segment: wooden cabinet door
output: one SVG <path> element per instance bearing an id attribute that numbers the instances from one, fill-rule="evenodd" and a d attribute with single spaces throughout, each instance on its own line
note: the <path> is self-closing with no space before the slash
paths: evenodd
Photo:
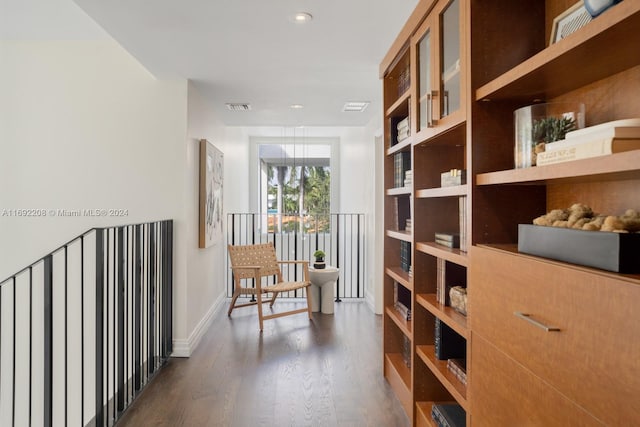
<path id="1" fill-rule="evenodd" d="M 640 425 L 640 310 L 640 286 L 632 280 L 626 280 L 621 276 L 544 260 L 490 248 L 472 247 L 469 292 L 469 319 L 472 331 L 480 335 L 608 425 Z M 543 330 L 543 324 L 560 330 Z"/>
<path id="2" fill-rule="evenodd" d="M 498 350 L 481 337 L 473 334 L 472 341 L 471 369 L 472 373 L 471 420 L 473 427 L 555 427 L 603 426 L 600 422 L 540 379 Z"/>

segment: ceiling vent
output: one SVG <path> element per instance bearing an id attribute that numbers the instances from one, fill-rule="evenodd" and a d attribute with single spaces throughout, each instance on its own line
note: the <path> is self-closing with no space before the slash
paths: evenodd
<path id="1" fill-rule="evenodd" d="M 250 111 L 251 109 L 251 105 L 247 103 L 226 103 L 226 106 L 228 110 L 233 111 Z"/>
<path id="2" fill-rule="evenodd" d="M 366 109 L 369 104 L 369 102 L 348 102 L 344 104 L 342 111 L 345 112 L 362 112 Z"/>

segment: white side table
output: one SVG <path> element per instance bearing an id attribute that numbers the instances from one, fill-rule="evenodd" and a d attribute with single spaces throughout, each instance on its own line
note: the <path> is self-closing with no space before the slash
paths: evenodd
<path id="1" fill-rule="evenodd" d="M 327 266 L 325 269 L 321 269 L 309 268 L 309 272 L 311 285 L 310 288 L 312 304 L 312 311 L 315 312 L 320 311 L 325 314 L 334 314 L 335 285 L 339 275 L 339 269 L 334 267 Z"/>

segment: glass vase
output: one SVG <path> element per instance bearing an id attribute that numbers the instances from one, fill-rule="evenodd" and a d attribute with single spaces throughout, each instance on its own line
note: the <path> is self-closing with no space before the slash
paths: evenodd
<path id="1" fill-rule="evenodd" d="M 514 158 L 515 168 L 524 168 L 536 165 L 537 154 L 544 151 L 544 144 L 564 139 L 567 132 L 578 129 L 583 128 L 585 124 L 585 109 L 584 104 L 577 102 L 555 102 L 530 105 L 514 111 L 515 146 L 514 151 Z"/>

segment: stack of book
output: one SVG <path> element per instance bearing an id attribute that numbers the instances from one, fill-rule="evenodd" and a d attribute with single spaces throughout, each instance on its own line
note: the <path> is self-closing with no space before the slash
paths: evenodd
<path id="1" fill-rule="evenodd" d="M 397 137 L 397 142 L 401 142 L 402 141 L 410 136 L 410 120 L 408 116 L 397 123 L 396 127 Z"/>
<path id="2" fill-rule="evenodd" d="M 467 200 L 466 196 L 459 197 L 459 249 L 464 252 L 467 252 Z"/>
<path id="3" fill-rule="evenodd" d="M 447 367 L 449 371 L 453 373 L 460 382 L 465 385 L 467 384 L 466 363 L 466 359 L 447 359 Z"/>
<path id="4" fill-rule="evenodd" d="M 400 266 L 405 272 L 409 273 L 411 264 L 411 243 L 404 241 L 400 241 Z"/>
<path id="5" fill-rule="evenodd" d="M 466 414 L 463 408 L 459 404 L 451 403 L 437 403 L 432 405 L 432 410 L 431 414 L 432 418 L 439 427 L 462 427 L 466 426 Z"/>
<path id="6" fill-rule="evenodd" d="M 403 187 L 406 173 L 406 171 L 411 170 L 411 154 L 407 151 L 402 151 L 404 152 L 399 152 L 394 155 L 394 187 Z"/>
<path id="7" fill-rule="evenodd" d="M 456 186 L 466 184 L 466 170 L 454 169 L 450 169 L 452 170 L 442 173 L 441 174 L 441 187 L 445 187 Z"/>
<path id="8" fill-rule="evenodd" d="M 411 292 L 401 285 L 394 281 L 394 309 L 406 320 L 411 320 Z"/>
<path id="9" fill-rule="evenodd" d="M 412 184 L 412 170 L 406 170 L 405 173 L 404 182 L 404 186 L 407 187 L 411 186 Z"/>
<path id="10" fill-rule="evenodd" d="M 564 140 L 545 144 L 545 151 L 537 155 L 536 165 L 540 166 L 606 155 L 640 149 L 640 119 L 625 119 L 606 123 L 586 128 L 568 132 Z"/>
<path id="11" fill-rule="evenodd" d="M 442 232 L 435 232 L 435 243 L 451 248 L 460 248 L 460 233 Z"/>
<path id="12" fill-rule="evenodd" d="M 441 258 L 436 258 L 437 263 L 436 298 L 440 304 L 446 304 L 446 286 L 445 282 L 446 278 L 445 276 L 446 268 L 446 260 Z"/>
<path id="13" fill-rule="evenodd" d="M 407 218 L 409 219 L 406 219 L 405 228 L 405 232 L 410 233 L 412 232 L 412 222 L 411 218 Z"/>

